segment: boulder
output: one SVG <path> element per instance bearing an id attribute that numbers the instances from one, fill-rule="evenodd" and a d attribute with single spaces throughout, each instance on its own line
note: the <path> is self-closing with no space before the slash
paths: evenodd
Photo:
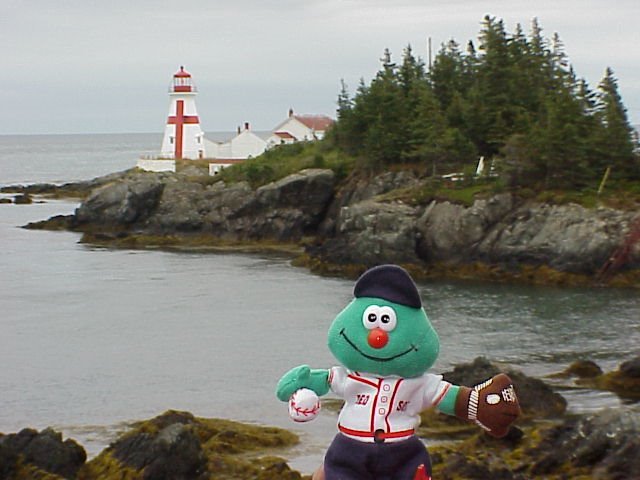
<path id="1" fill-rule="evenodd" d="M 279 429 L 242 424 L 227 420 L 196 418 L 191 413 L 170 410 L 159 416 L 140 423 L 113 443 L 96 457 L 87 463 L 82 471 L 82 480 L 96 480 L 121 478 L 147 480 L 202 480 L 214 478 L 277 480 L 300 480 L 301 476 L 297 471 L 291 470 L 284 460 L 274 456 L 260 457 L 259 450 L 290 446 L 298 440 L 294 434 Z M 254 455 L 248 456 L 249 451 Z"/>
<path id="2" fill-rule="evenodd" d="M 155 210 L 136 227 L 142 229 L 162 234 L 170 234 L 184 232 L 199 232 L 204 226 L 204 216 L 210 208 L 205 193 L 205 186 L 198 182 L 183 181 L 165 181 L 161 196 L 158 198 Z"/>
<path id="3" fill-rule="evenodd" d="M 477 357 L 472 363 L 456 365 L 453 371 L 443 373 L 443 378 L 454 384 L 472 387 L 500 373 L 506 373 L 512 379 L 524 416 L 538 418 L 559 416 L 565 412 L 567 405 L 566 400 L 540 379 L 530 377 L 519 371 L 509 368 L 503 368 L 483 357 Z"/>
<path id="4" fill-rule="evenodd" d="M 535 460 L 530 471 L 534 477 L 543 477 L 561 471 L 567 471 L 567 466 L 585 470 L 590 473 L 590 478 L 617 479 L 625 479 L 640 478 L 640 457 L 636 454 L 640 449 L 640 441 L 638 434 L 640 427 L 640 413 L 633 409 L 620 409 L 616 410 L 605 410 L 585 417 L 568 419 L 562 424 L 548 431 L 531 454 Z"/>
<path id="5" fill-rule="evenodd" d="M 588 209 L 575 204 L 561 205 L 554 205 L 539 203 L 527 203 L 506 216 L 486 233 L 485 237 L 478 246 L 477 254 L 479 258 L 490 262 L 516 265 L 521 262 L 537 265 L 547 265 L 559 271 L 591 274 L 598 270 L 621 243 L 628 230 L 633 214 L 606 208 Z M 632 259 L 637 264 L 637 256 Z"/>
<path id="6" fill-rule="evenodd" d="M 14 203 L 17 204 L 29 204 L 33 203 L 33 199 L 30 194 L 24 194 L 16 195 L 14 198 Z"/>
<path id="7" fill-rule="evenodd" d="M 579 379 L 578 384 L 584 387 L 594 388 L 603 390 L 612 391 L 622 398 L 634 400 L 640 399 L 640 356 L 631 359 L 620 364 L 617 370 L 604 373 L 598 376 Z"/>
<path id="8" fill-rule="evenodd" d="M 578 478 L 617 479 L 640 479 L 640 458 L 637 454 L 640 444 L 638 433 L 640 426 L 640 417 L 637 409 L 626 408 L 617 410 L 606 410 L 582 417 L 568 417 L 553 426 L 531 427 L 516 441 L 509 439 L 495 439 L 481 433 L 455 444 L 431 447 L 435 478 L 446 478 L 520 480 L 536 478 L 561 479 Z"/>
<path id="9" fill-rule="evenodd" d="M 473 258 L 476 247 L 483 240 L 490 228 L 505 216 L 513 209 L 514 201 L 510 194 L 500 194 L 487 199 L 476 199 L 471 207 L 467 207 L 446 201 L 442 202 L 433 201 L 425 210 L 418 220 L 416 225 L 419 236 L 417 250 L 420 257 L 429 262 L 436 261 L 454 262 L 459 261 L 467 261 Z"/>
<path id="10" fill-rule="evenodd" d="M 144 220 L 152 214 L 156 208 L 165 186 L 160 177 L 149 174 L 141 174 L 132 178 L 110 183 L 93 190 L 87 199 L 75 210 L 75 227 L 87 225 L 110 228 L 117 227 L 127 227 Z"/>
<path id="11" fill-rule="evenodd" d="M 343 207 L 359 203 L 398 189 L 402 189 L 414 186 L 420 182 L 418 178 L 412 171 L 396 171 L 392 172 L 386 172 L 371 178 L 359 176 L 354 176 L 345 183 L 337 192 L 319 228 L 319 233 L 323 236 L 331 236 L 335 233 L 336 221 L 340 211 Z"/>
<path id="12" fill-rule="evenodd" d="M 620 372 L 626 376 L 632 378 L 636 378 L 640 379 L 640 356 L 638 356 L 622 363 L 619 368 Z"/>
<path id="13" fill-rule="evenodd" d="M 9 478 L 15 474 L 18 465 L 19 459 L 18 454 L 14 448 L 11 448 L 4 443 L 3 440 L 4 436 L 0 433 L 0 479 L 4 479 Z"/>
<path id="14" fill-rule="evenodd" d="M 246 220 L 247 236 L 252 239 L 271 238 L 283 241 L 299 240 L 304 234 L 317 228 L 334 194 L 335 175 L 332 170 L 322 169 L 306 169 L 264 186 L 257 189 L 252 201 L 246 202 L 241 210 L 237 212 L 237 218 Z"/>
<path id="15" fill-rule="evenodd" d="M 341 208 L 337 219 L 335 236 L 326 240 L 321 246 L 313 248 L 310 252 L 331 263 L 344 264 L 359 264 L 367 266 L 371 266 L 382 263 L 419 263 L 420 261 L 416 254 L 415 208 L 399 202 L 386 203 L 373 200 L 367 200 Z"/>
<path id="16" fill-rule="evenodd" d="M 576 377 L 580 379 L 597 377 L 603 373 L 602 369 L 594 362 L 590 360 L 578 360 L 571 363 L 569 367 L 559 374 L 554 375 L 557 377 Z"/>
<path id="17" fill-rule="evenodd" d="M 0 473 L 17 472 L 22 464 L 26 464 L 33 469 L 40 470 L 66 478 L 74 478 L 87 459 L 85 449 L 72 439 L 62 440 L 62 434 L 49 428 L 39 432 L 33 429 L 26 428 L 17 433 L 0 437 Z"/>
<path id="18" fill-rule="evenodd" d="M 75 182 L 71 182 L 60 185 L 47 183 L 40 183 L 25 185 L 19 185 L 7 186 L 0 188 L 0 192 L 7 193 L 18 193 L 34 195 L 42 195 L 58 197 L 86 197 L 92 190 L 108 183 L 119 181 L 134 176 L 139 175 L 139 171 L 134 168 L 126 171 L 116 172 L 86 181 Z"/>
<path id="19" fill-rule="evenodd" d="M 206 460 L 197 435 L 182 422 L 176 421 L 158 431 L 154 434 L 142 432 L 127 436 L 114 444 L 112 454 L 125 467 L 129 467 L 142 472 L 142 478 L 146 480 L 171 478 L 177 480 L 195 480 L 209 478 L 206 474 Z"/>

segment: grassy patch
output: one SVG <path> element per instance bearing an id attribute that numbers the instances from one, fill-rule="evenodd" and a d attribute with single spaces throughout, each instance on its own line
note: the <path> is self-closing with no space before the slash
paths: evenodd
<path id="1" fill-rule="evenodd" d="M 560 190 L 556 189 L 548 190 L 538 190 L 534 196 L 535 200 L 542 202 L 561 205 L 563 204 L 574 203 L 587 208 L 607 207 L 622 210 L 632 210 L 637 209 L 640 204 L 640 182 L 636 181 L 624 181 L 618 180 L 607 183 L 605 187 L 599 195 L 596 185 L 578 190 Z"/>
<path id="2" fill-rule="evenodd" d="M 339 180 L 346 177 L 354 168 L 354 160 L 335 150 L 327 149 L 320 141 L 310 143 L 299 143 L 276 147 L 253 159 L 249 159 L 241 163 L 225 168 L 215 177 L 215 181 L 224 181 L 230 183 L 246 181 L 254 188 L 267 184 L 304 169 L 313 168 L 326 168 L 334 171 Z"/>
<path id="3" fill-rule="evenodd" d="M 463 182 L 453 182 L 448 180 L 436 179 L 428 179 L 420 184 L 415 186 L 397 189 L 386 194 L 381 197 L 383 200 L 392 201 L 400 201 L 415 206 L 427 204 L 434 200 L 443 201 L 448 201 L 466 206 L 471 206 L 477 198 L 481 198 L 496 194 L 499 190 L 497 182 L 483 180 L 471 183 Z"/>

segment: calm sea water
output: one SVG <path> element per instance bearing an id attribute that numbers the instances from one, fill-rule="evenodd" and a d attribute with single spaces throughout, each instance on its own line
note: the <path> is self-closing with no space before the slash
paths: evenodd
<path id="1" fill-rule="evenodd" d="M 167 252 L 155 250 L 115 250 L 79 244 L 77 233 L 32 231 L 18 228 L 28 222 L 72 212 L 77 205 L 64 200 L 28 205 L 0 205 L 0 429 L 9 433 L 27 426 L 42 428 L 50 425 L 79 440 L 94 455 L 131 421 L 148 418 L 171 408 L 188 410 L 199 416 L 227 418 L 289 428 L 301 434 L 304 442 L 288 454 L 294 467 L 310 472 L 319 461 L 335 430 L 335 414 L 325 411 L 312 423 L 298 426 L 288 419 L 285 406 L 274 398 L 274 387 L 280 375 L 295 364 L 306 363 L 318 368 L 335 365 L 326 347 L 326 333 L 332 319 L 351 298 L 352 281 L 320 277 L 290 265 L 289 259 L 281 256 Z M 591 358 L 608 370 L 640 352 L 640 303 L 637 290 L 570 289 L 446 282 L 432 282 L 419 285 L 426 309 L 441 338 L 441 355 L 432 371 L 440 372 L 480 355 L 507 362 L 531 375 L 543 375 L 564 369 L 573 360 Z M 32 136 L 0 137 L 0 184 L 59 182 L 87 179 L 133 166 L 140 151 L 150 151 L 159 144 L 160 135 Z M 586 411 L 619 404 L 617 397 L 607 393 L 563 391 L 573 411 Z"/>

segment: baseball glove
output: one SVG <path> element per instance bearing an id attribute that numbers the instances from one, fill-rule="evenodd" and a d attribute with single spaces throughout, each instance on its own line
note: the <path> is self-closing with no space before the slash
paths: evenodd
<path id="1" fill-rule="evenodd" d="M 495 437 L 502 437 L 507 434 L 511 425 L 521 413 L 519 404 L 512 381 L 506 374 L 499 374 L 472 388 L 460 387 L 456 400 L 455 413 L 457 417 L 474 422 Z"/>

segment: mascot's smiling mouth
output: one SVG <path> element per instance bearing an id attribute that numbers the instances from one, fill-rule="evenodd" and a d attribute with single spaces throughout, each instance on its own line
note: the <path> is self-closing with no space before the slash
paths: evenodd
<path id="1" fill-rule="evenodd" d="M 382 358 L 369 355 L 361 351 L 355 343 L 349 339 L 345 332 L 344 327 L 340 332 L 340 334 L 347 342 L 354 349 L 360 354 L 366 358 L 375 361 L 387 362 L 403 356 L 413 351 L 418 351 L 418 348 L 413 344 L 405 351 L 390 357 Z"/>

